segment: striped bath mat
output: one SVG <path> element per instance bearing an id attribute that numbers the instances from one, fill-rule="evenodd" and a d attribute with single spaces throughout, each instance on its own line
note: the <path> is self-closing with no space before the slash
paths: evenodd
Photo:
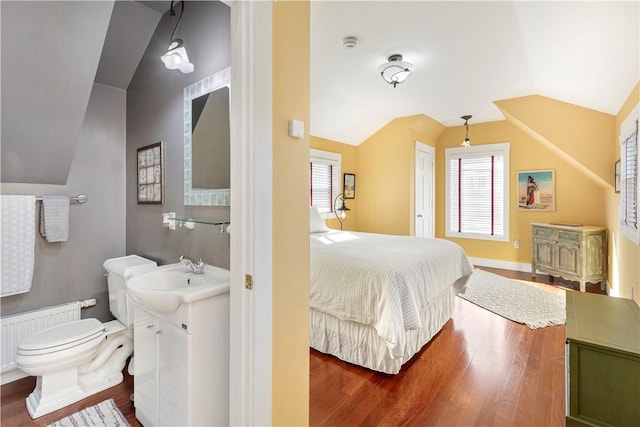
<path id="1" fill-rule="evenodd" d="M 82 410 L 60 420 L 48 425 L 47 427 L 74 427 L 81 426 L 85 427 L 94 426 L 123 427 L 131 427 L 115 404 L 114 399 L 108 399 L 96 405 Z"/>

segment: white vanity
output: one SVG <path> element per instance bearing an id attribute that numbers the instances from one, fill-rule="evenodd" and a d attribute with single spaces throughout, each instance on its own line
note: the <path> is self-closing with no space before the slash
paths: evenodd
<path id="1" fill-rule="evenodd" d="M 134 401 L 136 418 L 145 426 L 218 425 L 229 425 L 229 271 L 206 265 L 204 274 L 194 274 L 183 264 L 171 264 L 157 269 L 130 283 L 129 293 L 134 301 Z"/>

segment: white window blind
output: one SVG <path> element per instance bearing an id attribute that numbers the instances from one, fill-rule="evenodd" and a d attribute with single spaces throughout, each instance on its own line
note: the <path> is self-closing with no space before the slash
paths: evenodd
<path id="1" fill-rule="evenodd" d="M 317 206 L 319 213 L 329 213 L 333 212 L 333 200 L 339 193 L 339 181 L 341 165 L 341 155 L 336 153 L 312 149 L 310 153 L 310 205 Z"/>
<path id="2" fill-rule="evenodd" d="M 638 229 L 638 198 L 639 194 L 638 183 L 638 118 L 629 126 L 623 126 L 621 133 L 621 165 L 620 188 L 620 206 L 621 228 L 622 234 L 636 243 L 640 241 Z"/>
<path id="3" fill-rule="evenodd" d="M 460 149 L 456 148 L 446 150 L 447 174 L 447 223 L 446 235 L 452 237 L 459 237 L 494 240 L 508 240 L 508 166 L 509 144 L 491 144 Z"/>

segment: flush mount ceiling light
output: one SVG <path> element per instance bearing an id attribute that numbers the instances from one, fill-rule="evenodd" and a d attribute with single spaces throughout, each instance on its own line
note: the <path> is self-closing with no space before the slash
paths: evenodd
<path id="1" fill-rule="evenodd" d="M 381 65 L 378 70 L 384 80 L 395 88 L 397 84 L 404 82 L 407 77 L 412 74 L 414 68 L 413 64 L 402 61 L 402 55 L 398 54 L 394 54 L 388 57 L 388 62 Z"/>
<path id="2" fill-rule="evenodd" d="M 466 122 L 464 124 L 466 131 L 465 139 L 463 141 L 461 145 L 466 148 L 471 146 L 470 140 L 468 136 L 468 120 L 472 118 L 472 115 L 464 115 L 460 117 Z"/>
<path id="3" fill-rule="evenodd" d="M 181 11 L 178 20 L 170 38 L 168 49 L 161 57 L 161 59 L 167 69 L 178 69 L 183 73 L 190 73 L 194 71 L 194 65 L 190 63 L 184 45 L 183 40 L 179 38 L 174 38 L 177 30 L 181 22 L 184 11 L 184 0 L 181 0 Z M 172 0 L 170 7 L 170 15 L 171 17 L 175 16 L 174 5 L 174 1 Z"/>

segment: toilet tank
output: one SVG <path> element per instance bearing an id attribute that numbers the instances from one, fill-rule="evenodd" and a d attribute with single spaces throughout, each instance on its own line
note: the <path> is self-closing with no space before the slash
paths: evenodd
<path id="1" fill-rule="evenodd" d="M 127 294 L 126 281 L 133 276 L 157 267 L 157 263 L 153 261 L 137 255 L 126 256 L 108 259 L 104 262 L 103 266 L 107 272 L 108 282 L 109 305 L 111 313 L 123 324 L 128 327 L 131 327 L 133 322 L 133 307 Z"/>

